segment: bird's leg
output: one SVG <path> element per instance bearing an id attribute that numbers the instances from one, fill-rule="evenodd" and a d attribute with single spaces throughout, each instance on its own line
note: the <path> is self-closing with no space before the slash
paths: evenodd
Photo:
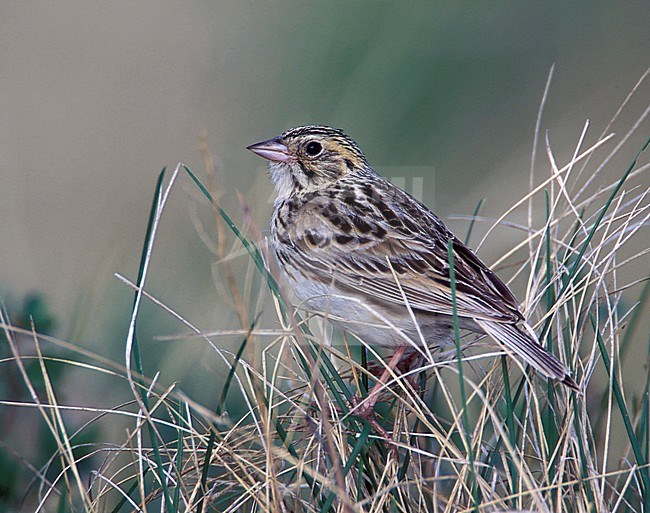
<path id="1" fill-rule="evenodd" d="M 422 359 L 422 355 L 418 349 L 412 350 L 404 355 L 403 359 L 398 363 L 397 368 L 402 374 L 407 374 L 406 379 L 411 386 L 415 394 L 420 394 L 421 390 L 418 378 L 418 374 L 409 374 L 417 365 L 421 365 Z"/>
<path id="2" fill-rule="evenodd" d="M 406 351 L 400 362 L 396 365 L 395 369 L 403 374 L 409 372 L 417 361 L 422 355 L 420 351 L 416 349 L 411 349 Z M 378 362 L 368 362 L 367 371 L 372 374 L 375 378 L 379 378 L 386 367 Z"/>
<path id="3" fill-rule="evenodd" d="M 398 363 L 394 369 L 401 374 L 409 374 L 422 358 L 422 354 L 419 350 L 410 348 L 411 349 L 407 350 L 402 358 Z M 370 362 L 366 370 L 376 378 L 380 377 L 386 368 L 385 365 L 382 365 L 376 362 Z M 420 393 L 420 387 L 417 375 L 407 375 L 406 379 L 416 394 Z"/>
<path id="4" fill-rule="evenodd" d="M 352 411 L 355 415 L 375 423 L 374 418 L 374 408 L 386 384 L 394 371 L 406 353 L 408 346 L 403 345 L 397 348 L 380 377 L 364 400 L 355 405 Z"/>

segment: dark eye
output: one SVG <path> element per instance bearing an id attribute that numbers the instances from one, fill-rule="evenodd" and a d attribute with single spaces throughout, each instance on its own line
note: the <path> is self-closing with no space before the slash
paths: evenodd
<path id="1" fill-rule="evenodd" d="M 314 157 L 321 153 L 322 149 L 322 145 L 318 142 L 314 141 L 311 141 L 306 145 L 305 150 L 308 155 Z"/>

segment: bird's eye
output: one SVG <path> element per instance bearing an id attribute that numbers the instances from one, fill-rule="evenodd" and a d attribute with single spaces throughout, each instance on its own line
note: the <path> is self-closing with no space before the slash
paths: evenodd
<path id="1" fill-rule="evenodd" d="M 322 145 L 318 142 L 314 141 L 311 141 L 306 145 L 305 150 L 308 155 L 312 157 L 314 157 L 321 153 L 322 149 Z"/>

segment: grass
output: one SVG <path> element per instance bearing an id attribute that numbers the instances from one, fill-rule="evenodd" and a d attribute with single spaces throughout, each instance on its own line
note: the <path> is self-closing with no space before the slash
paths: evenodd
<path id="1" fill-rule="evenodd" d="M 635 269 L 648 260 L 647 227 L 650 211 L 646 141 L 632 149 L 648 110 L 622 135 L 609 135 L 610 126 L 588 146 L 588 124 L 580 135 L 573 155 L 565 165 L 558 164 L 547 136 L 545 165 L 531 172 L 531 188 L 496 220 L 480 217 L 481 203 L 468 223 L 467 239 L 480 224 L 488 230 L 482 242 L 496 230 L 517 230 L 522 241 L 494 263 L 517 283 L 526 283 L 525 295 L 518 294 L 543 343 L 566 363 L 585 393 L 578 394 L 536 376 L 496 349 L 460 349 L 472 337 L 456 329 L 457 351 L 447 362 L 430 358 L 411 374 L 420 379 L 420 391 L 395 373 L 387 385 L 379 419 L 391 438 L 383 441 L 369 423 L 350 414 L 352 396 L 366 393 L 374 378 L 368 370 L 368 359 L 385 364 L 384 355 L 347 337 L 333 339 L 307 314 L 294 310 L 286 299 L 275 267 L 253 223 L 240 228 L 220 206 L 212 162 L 205 147 L 206 184 L 180 163 L 170 175 L 162 171 L 155 192 L 137 280 L 119 279 L 135 291 L 123 363 L 110 362 L 80 348 L 24 327 L 15 327 L 4 309 L 0 315 L 9 352 L 2 362 L 15 368 L 29 393 L 21 399 L 0 401 L 2 407 L 36 410 L 58 448 L 42 468 L 33 468 L 34 479 L 22 500 L 36 511 L 184 511 L 443 512 L 520 510 L 594 512 L 649 511 L 650 501 L 650 405 L 647 369 L 641 383 L 625 378 L 625 357 L 649 358 L 650 349 L 637 349 L 649 340 L 642 312 L 648 308 L 648 265 L 640 275 Z M 188 176 L 213 209 L 216 251 L 225 285 L 240 326 L 237 352 L 224 351 L 219 342 L 233 331 L 205 334 L 146 290 L 162 213 L 177 181 Z M 212 409 L 183 393 L 175 384 L 163 387 L 161 375 L 148 373 L 136 337 L 140 307 L 146 300 L 160 306 L 220 356 L 229 370 Z M 110 377 L 130 392 L 131 401 L 108 408 L 62 403 L 51 375 L 54 366 L 70 366 Z M 108 421 L 128 426 L 120 444 L 82 438 L 96 423 Z M 253 264 L 250 275 L 239 276 L 229 260 L 232 244 L 242 249 Z M 268 292 L 272 319 L 249 306 Z M 70 430 L 72 415 L 83 412 L 88 418 L 78 429 Z M 527 224 L 511 221 L 526 206 L 529 212 Z M 64 357 L 56 356 L 55 347 L 67 349 Z M 541 140 L 539 121 L 534 140 Z M 624 156 L 624 168 L 614 164 Z"/>

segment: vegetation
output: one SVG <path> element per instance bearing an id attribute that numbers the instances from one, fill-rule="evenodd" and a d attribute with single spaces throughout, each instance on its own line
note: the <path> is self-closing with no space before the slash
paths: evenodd
<path id="1" fill-rule="evenodd" d="M 212 163 L 206 149 L 207 186 L 180 163 L 169 179 L 163 170 L 157 184 L 137 281 L 117 276 L 134 289 L 134 300 L 125 348 L 125 365 L 109 361 L 50 336 L 26 323 L 14 326 L 5 310 L 1 317 L 8 349 L 2 364 L 21 379 L 27 393 L 0 403 L 1 409 L 35 409 L 55 448 L 47 462 L 31 470 L 34 480 L 21 498 L 33 510 L 88 511 L 306 511 L 331 512 L 492 511 L 517 510 L 594 512 L 648 511 L 650 504 L 650 407 L 648 370 L 647 323 L 643 322 L 648 300 L 647 227 L 650 211 L 646 141 L 637 143 L 646 112 L 624 134 L 612 135 L 609 127 L 590 144 L 587 122 L 569 161 L 560 165 L 538 122 L 535 147 L 545 147 L 544 167 L 534 149 L 530 191 L 494 220 L 480 216 L 480 205 L 468 221 L 468 239 L 479 223 L 490 227 L 477 247 L 498 231 L 515 230 L 521 241 L 494 264 L 526 289 L 518 294 L 544 343 L 568 365 L 584 392 L 580 395 L 520 368 L 499 350 L 482 348 L 482 340 L 442 361 L 434 355 L 407 380 L 397 374 L 388 384 L 379 420 L 391 436 L 390 442 L 381 439 L 368 423 L 349 413 L 354 394 L 367 392 L 385 355 L 347 336 L 323 330 L 318 322 L 293 309 L 282 290 L 273 263 L 254 225 L 247 220 L 241 229 L 219 205 Z M 178 178 L 188 175 L 214 209 L 215 246 L 225 290 L 240 323 L 238 352 L 224 351 L 218 341 L 233 331 L 205 334 L 145 289 L 162 212 Z M 165 310 L 223 358 L 229 370 L 211 408 L 185 395 L 175 385 L 161 387 L 158 373 L 146 372 L 138 341 L 137 322 L 142 303 L 151 301 Z M 111 376 L 130 392 L 131 400 L 108 409 L 59 399 L 56 374 L 71 366 Z M 120 443 L 103 442 L 94 425 L 107 419 L 128 427 Z M 253 264 L 248 274 L 239 276 L 229 259 L 231 244 L 244 249 Z M 625 365 L 634 358 L 646 361 L 644 380 L 626 379 Z M 269 290 L 273 316 L 260 316 L 258 306 Z M 5 453 L 2 465 L 16 464 L 19 458 Z M 72 431 L 69 427 L 80 413 L 86 421 Z M 510 221 L 527 210 L 527 223 Z"/>

